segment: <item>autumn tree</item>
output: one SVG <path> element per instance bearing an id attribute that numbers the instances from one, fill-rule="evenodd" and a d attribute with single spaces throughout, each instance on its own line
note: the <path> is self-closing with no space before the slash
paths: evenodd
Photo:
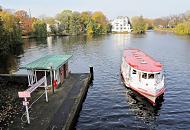
<path id="1" fill-rule="evenodd" d="M 109 26 L 108 21 L 106 17 L 102 12 L 98 11 L 96 13 L 95 11 L 92 15 L 92 20 L 95 21 L 96 25 L 96 28 L 95 33 L 98 34 L 103 34 L 108 32 L 109 30 Z"/>
<path id="2" fill-rule="evenodd" d="M 171 17 L 164 17 L 160 18 L 157 18 L 153 20 L 154 26 L 161 28 L 168 28 L 169 26 L 169 22 L 172 20 Z"/>
<path id="3" fill-rule="evenodd" d="M 110 25 L 106 17 L 103 13 L 98 11 L 93 13 L 86 11 L 81 13 L 77 12 L 74 12 L 70 10 L 65 10 L 58 14 L 57 13 L 56 19 L 61 22 L 59 29 L 61 27 L 63 28 L 64 26 L 64 30 L 63 33 L 71 35 L 75 35 L 84 33 L 91 34 L 104 34 L 109 32 L 110 30 Z"/>
<path id="4" fill-rule="evenodd" d="M 36 37 L 40 38 L 43 37 L 47 37 L 47 33 L 46 24 L 44 21 L 40 20 L 39 21 L 38 19 L 34 21 L 32 25 L 33 32 L 33 36 Z"/>
<path id="5" fill-rule="evenodd" d="M 184 13 L 185 21 L 190 21 L 190 10 L 189 10 Z"/>
<path id="6" fill-rule="evenodd" d="M 3 56 L 8 54 L 9 46 L 9 45 L 6 40 L 6 33 L 4 28 L 3 23 L 2 17 L 0 17 L 0 47 L 1 45 L 0 50 L 0 56 Z"/>
<path id="7" fill-rule="evenodd" d="M 69 33 L 73 35 L 77 35 L 81 33 L 82 29 L 82 24 L 81 17 L 79 12 L 73 12 L 70 18 L 69 23 Z"/>
<path id="8" fill-rule="evenodd" d="M 82 12 L 81 15 L 81 22 L 83 23 L 82 26 L 82 30 L 85 34 L 87 30 L 87 26 L 91 21 L 91 19 L 92 13 L 88 11 L 84 11 L 86 12 Z"/>
<path id="9" fill-rule="evenodd" d="M 70 10 L 65 10 L 61 12 L 62 13 L 57 14 L 56 19 L 60 21 L 62 25 L 63 28 L 64 26 L 65 33 L 69 33 L 70 20 L 72 16 L 72 11 Z"/>
<path id="10" fill-rule="evenodd" d="M 17 51 L 16 47 L 21 45 L 22 41 L 21 36 L 21 32 L 19 28 L 17 18 L 16 20 L 15 16 L 10 13 L 3 11 L 1 11 L 0 14 L 0 47 L 1 45 L 0 50 L 0 54 L 1 56 L 5 56 L 9 54 L 13 54 Z"/>
<path id="11" fill-rule="evenodd" d="M 48 24 L 50 24 L 51 25 L 56 23 L 54 18 L 52 17 L 46 17 L 42 19 L 42 20 Z"/>
<path id="12" fill-rule="evenodd" d="M 151 29 L 155 28 L 154 27 L 153 19 L 145 18 L 144 20 L 146 24 L 148 30 Z"/>
<path id="13" fill-rule="evenodd" d="M 29 15 L 28 15 L 26 11 L 22 10 L 19 10 L 15 12 L 15 15 L 16 17 L 19 21 L 20 27 L 22 31 L 22 34 L 25 35 L 30 35 L 32 32 L 32 20 Z"/>
<path id="14" fill-rule="evenodd" d="M 94 20 L 91 19 L 87 25 L 86 29 L 86 33 L 89 35 L 96 34 L 97 33 L 96 30 L 97 25 Z"/>
<path id="15" fill-rule="evenodd" d="M 132 20 L 133 32 L 139 34 L 145 33 L 145 32 L 147 28 L 145 21 L 143 17 L 144 16 L 136 16 L 132 18 Z"/>

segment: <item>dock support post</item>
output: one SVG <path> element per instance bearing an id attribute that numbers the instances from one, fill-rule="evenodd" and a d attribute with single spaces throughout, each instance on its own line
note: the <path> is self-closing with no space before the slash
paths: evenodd
<path id="1" fill-rule="evenodd" d="M 24 100 L 25 98 L 25 101 L 26 105 L 25 103 L 26 108 L 26 112 L 27 120 L 28 124 L 30 124 L 30 121 L 28 108 L 27 98 L 25 96 Z"/>
<path id="2" fill-rule="evenodd" d="M 53 95 L 55 93 L 54 90 L 53 82 L 54 80 L 54 72 L 52 68 L 52 65 L 50 69 L 51 82 L 52 89 Z"/>
<path id="3" fill-rule="evenodd" d="M 90 66 L 90 71 L 91 77 L 91 81 L 94 80 L 94 75 L 93 68 L 94 67 Z"/>
<path id="4" fill-rule="evenodd" d="M 48 90 L 47 85 L 47 81 L 46 74 L 46 70 L 45 73 L 45 90 L 46 102 L 48 102 L 48 97 L 47 88 Z"/>

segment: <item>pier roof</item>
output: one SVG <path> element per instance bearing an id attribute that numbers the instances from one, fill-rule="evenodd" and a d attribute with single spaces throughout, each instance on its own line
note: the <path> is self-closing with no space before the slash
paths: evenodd
<path id="1" fill-rule="evenodd" d="M 125 60 L 127 63 L 128 64 L 134 68 L 141 71 L 150 72 L 160 72 L 162 70 L 162 66 L 164 66 L 159 62 L 158 62 L 151 57 L 146 54 L 138 49 L 128 49 L 124 50 L 124 56 Z"/>
<path id="2" fill-rule="evenodd" d="M 73 55 L 48 55 L 46 56 L 45 56 L 34 61 L 28 64 L 21 66 L 20 69 L 37 69 L 48 70 L 52 67 L 53 70 L 55 70 L 59 68 L 69 60 L 72 56 Z"/>

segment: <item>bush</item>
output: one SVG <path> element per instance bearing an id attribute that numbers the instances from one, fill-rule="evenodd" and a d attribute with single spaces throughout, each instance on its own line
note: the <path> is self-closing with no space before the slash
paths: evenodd
<path id="1" fill-rule="evenodd" d="M 190 35 L 190 22 L 185 22 L 178 24 L 175 29 L 175 30 L 177 34 L 186 35 Z"/>

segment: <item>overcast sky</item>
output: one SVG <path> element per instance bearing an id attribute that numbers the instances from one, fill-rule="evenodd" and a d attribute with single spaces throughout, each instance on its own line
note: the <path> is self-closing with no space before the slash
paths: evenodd
<path id="1" fill-rule="evenodd" d="M 63 10 L 68 9 L 81 12 L 82 11 L 101 11 L 110 19 L 112 19 L 118 16 L 129 16 L 129 17 L 142 15 L 145 17 L 151 18 L 155 18 L 164 16 L 168 16 L 174 14 L 178 14 L 183 13 L 188 10 L 190 10 L 190 0 L 0 0 L 0 5 L 4 7 L 5 8 L 19 10 L 19 9 L 23 9 L 27 11 L 30 9 L 31 11 L 31 15 L 37 17 L 42 15 L 49 16 L 55 16 L 55 15 Z"/>

